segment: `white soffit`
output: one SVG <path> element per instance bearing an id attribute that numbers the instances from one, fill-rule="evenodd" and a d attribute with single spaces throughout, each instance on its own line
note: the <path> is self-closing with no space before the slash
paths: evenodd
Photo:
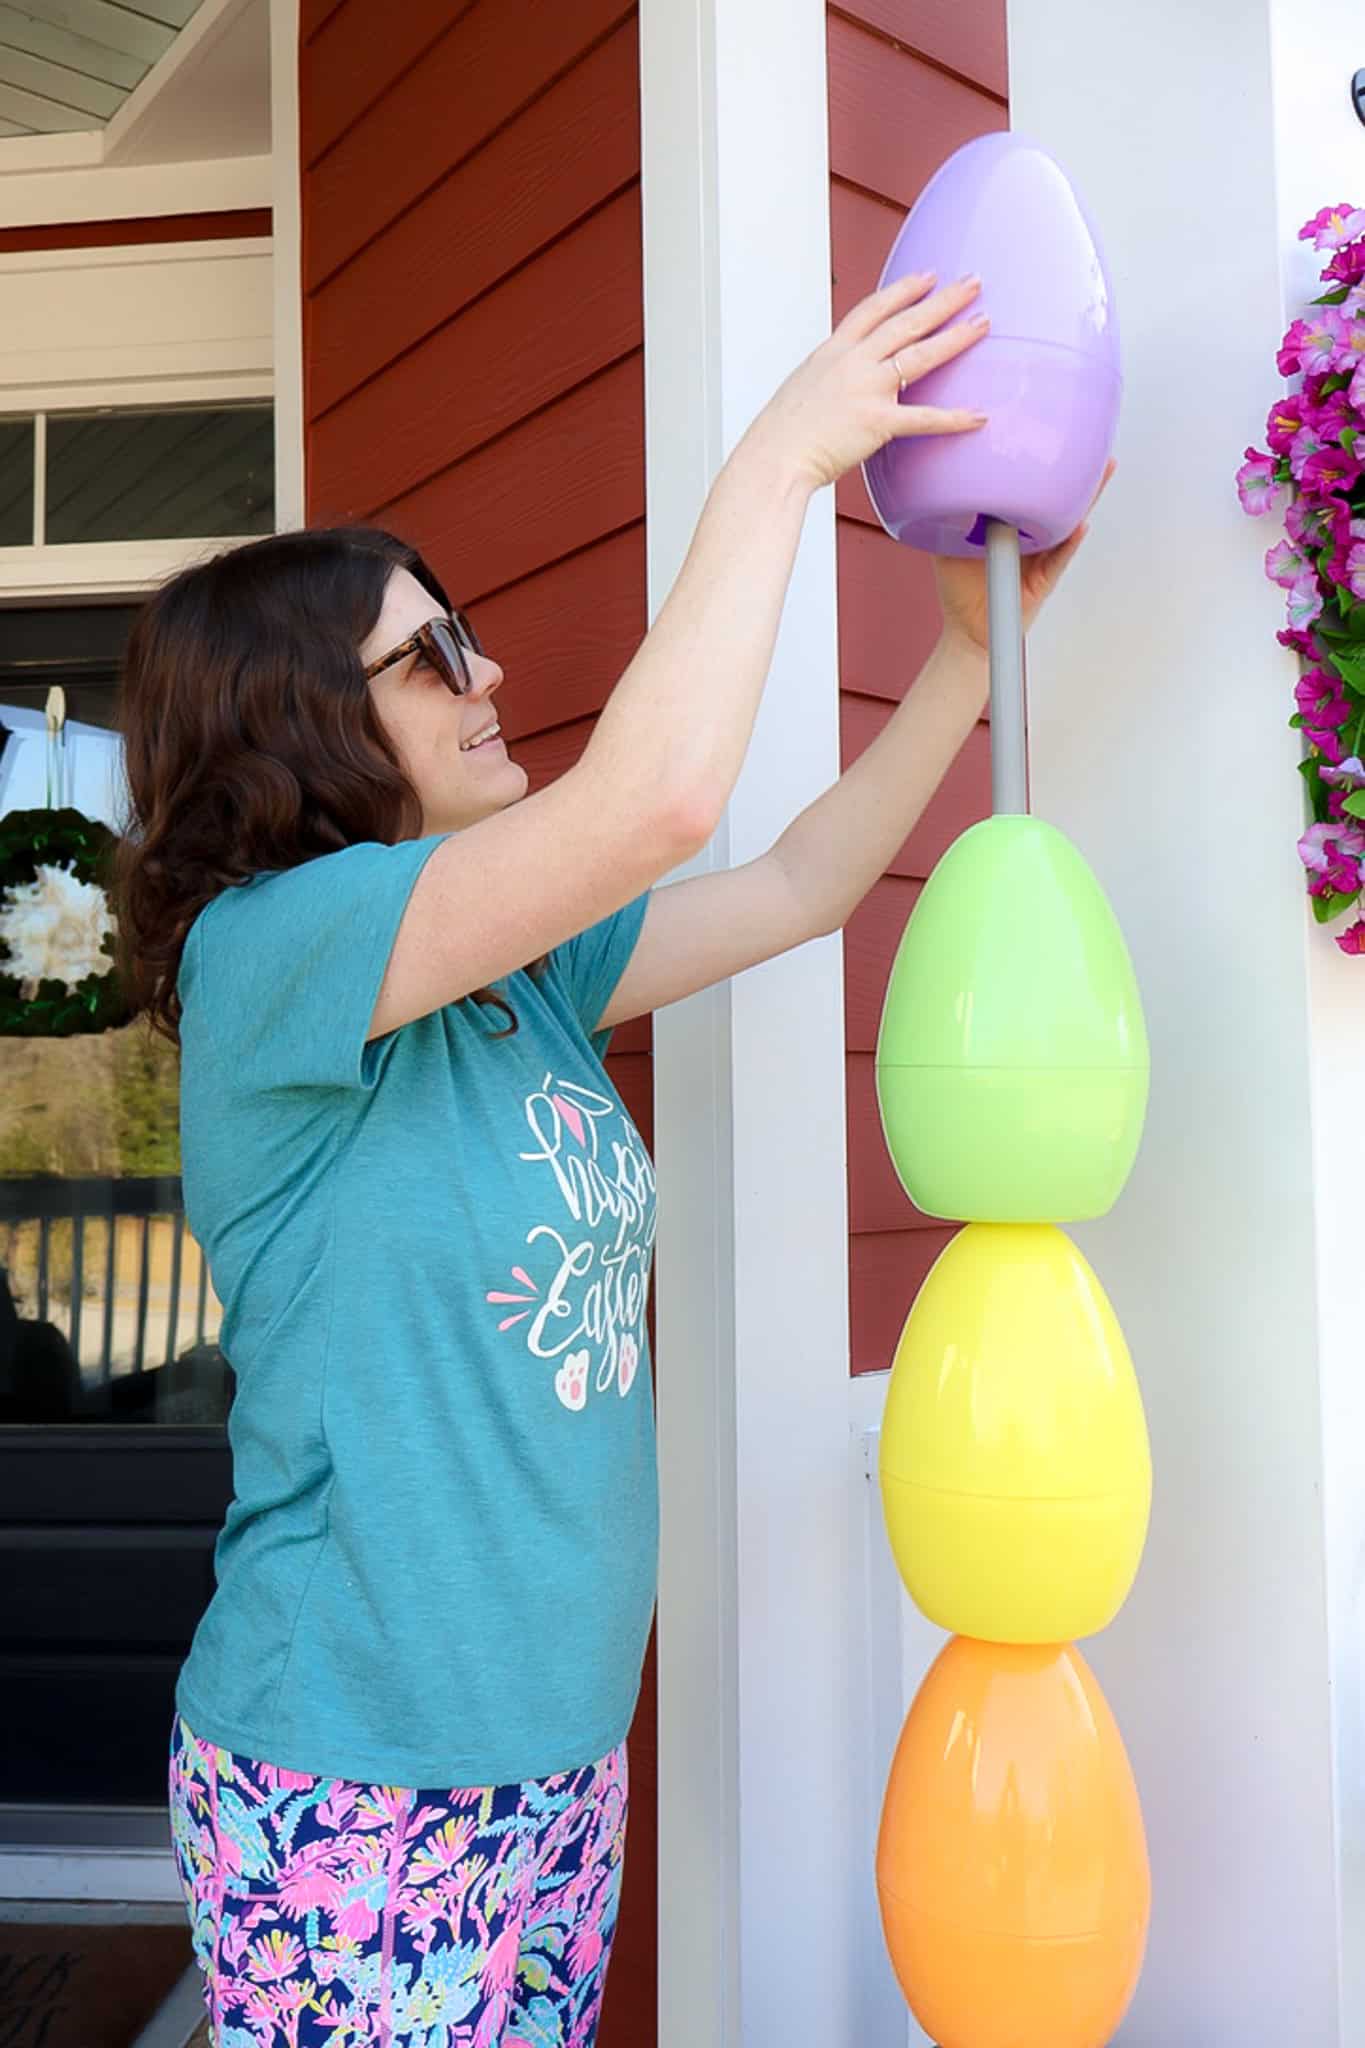
<path id="1" fill-rule="evenodd" d="M 268 156 L 270 148 L 270 0 L 139 0 L 135 7 L 116 0 L 0 0 L 0 174 L 67 168 L 94 163 L 130 165 Z"/>
<path id="2" fill-rule="evenodd" d="M 140 0 L 137 6 L 121 4 L 121 0 L 0 0 L 0 135 L 9 136 L 87 130 L 105 125 L 166 52 L 201 5 L 203 0 Z"/>

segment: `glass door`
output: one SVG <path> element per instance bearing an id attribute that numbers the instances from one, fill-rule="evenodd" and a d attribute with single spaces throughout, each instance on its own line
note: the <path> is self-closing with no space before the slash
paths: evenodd
<path id="1" fill-rule="evenodd" d="M 177 1054 L 142 1023 L 66 1036 L 34 1035 L 14 1027 L 11 1004 L 0 1025 L 0 1683 L 4 1704 L 0 1775 L 0 1837 L 54 1840 L 84 1830 L 97 1808 L 106 1833 L 164 1806 L 165 1757 L 175 1677 L 210 1591 L 212 1547 L 230 1492 L 225 1424 L 233 1385 L 217 1341 L 219 1311 L 200 1252 L 185 1227 L 179 1175 Z M 120 749 L 114 726 L 116 677 L 133 607 L 99 604 L 0 611 L 0 840 L 14 814 L 70 805 L 117 831 L 124 820 Z M 65 692 L 66 735 L 56 769 L 46 727 L 52 685 Z M 12 949 L 0 939 L 0 998 L 20 990 Z"/>

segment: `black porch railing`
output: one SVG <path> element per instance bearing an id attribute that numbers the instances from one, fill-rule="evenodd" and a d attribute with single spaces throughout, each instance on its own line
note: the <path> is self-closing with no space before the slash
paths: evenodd
<path id="1" fill-rule="evenodd" d="M 30 1251 L 27 1275 L 14 1274 L 35 1298 L 37 1320 L 48 1323 L 55 1301 L 65 1298 L 69 1308 L 68 1341 L 86 1383 L 107 1383 L 116 1371 L 140 1373 L 149 1365 L 172 1364 L 184 1349 L 207 1344 L 210 1310 L 207 1263 L 193 1247 L 193 1273 L 186 1275 L 186 1224 L 179 1176 L 127 1177 L 34 1175 L 0 1180 L 0 1263 L 13 1264 L 13 1246 L 24 1226 L 36 1226 L 36 1268 Z M 129 1232 L 136 1233 L 136 1309 L 130 1356 L 116 1357 L 116 1312 L 123 1250 Z M 152 1330 L 152 1232 L 157 1222 L 170 1232 L 169 1280 L 165 1298 L 164 1329 Z M 87 1314 L 87 1287 L 93 1282 L 94 1310 Z M 103 1240 L 91 1249 L 92 1232 Z"/>

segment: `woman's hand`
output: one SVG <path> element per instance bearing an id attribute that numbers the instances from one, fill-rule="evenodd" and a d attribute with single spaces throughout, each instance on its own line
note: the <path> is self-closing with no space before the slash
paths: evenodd
<path id="1" fill-rule="evenodd" d="M 984 558 L 935 557 L 934 566 L 946 637 L 963 639 L 979 650 L 987 650 L 989 641 L 986 569 Z M 1089 529 L 1089 515 L 1064 542 L 1042 553 L 1021 557 L 1022 621 L 1026 632 L 1074 557 Z M 1091 513 L 1117 467 L 1111 458 L 1090 507 Z"/>
<path id="2" fill-rule="evenodd" d="M 977 298 L 981 282 L 972 278 L 934 291 L 932 276 L 908 277 L 860 301 L 832 333 L 787 379 L 748 430 L 745 440 L 775 451 L 813 489 L 835 481 L 894 437 L 969 432 L 985 423 L 983 412 L 900 403 L 901 389 L 969 349 L 988 332 L 989 322 L 983 315 L 945 327 Z"/>

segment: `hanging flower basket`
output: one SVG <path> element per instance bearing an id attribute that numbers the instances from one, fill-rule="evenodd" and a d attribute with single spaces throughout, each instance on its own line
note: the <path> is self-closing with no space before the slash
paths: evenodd
<path id="1" fill-rule="evenodd" d="M 101 1032 L 127 1022 L 130 1012 L 114 962 L 115 923 L 108 891 L 115 835 L 103 824 L 72 808 L 14 811 L 0 819 L 0 1036 L 59 1037 Z"/>
<path id="2" fill-rule="evenodd" d="M 1284 497 L 1286 537 L 1270 548 L 1265 572 L 1287 592 L 1287 622 L 1278 639 L 1302 658 L 1292 725 L 1302 732 L 1307 748 L 1300 764 L 1313 820 L 1297 845 L 1315 915 L 1324 924 L 1355 910 L 1355 920 L 1334 938 L 1344 953 L 1365 955 L 1365 558 L 1365 211 L 1344 205 L 1323 210 L 1301 228 L 1300 238 L 1333 253 L 1321 276 L 1327 289 L 1313 304 L 1321 311 L 1293 323 L 1278 349 L 1277 368 L 1296 387 L 1270 411 L 1266 431 L 1269 453 L 1250 447 L 1236 480 L 1243 509 L 1255 517 L 1271 512 Z"/>

